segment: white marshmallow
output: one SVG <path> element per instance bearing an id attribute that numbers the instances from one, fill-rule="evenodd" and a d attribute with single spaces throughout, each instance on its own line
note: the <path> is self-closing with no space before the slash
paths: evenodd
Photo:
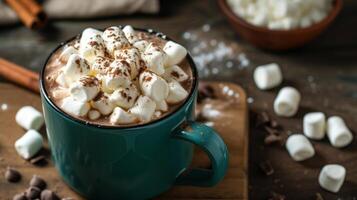
<path id="1" fill-rule="evenodd" d="M 291 157 L 296 161 L 301 161 L 305 160 L 314 156 L 315 152 L 315 151 L 312 145 L 309 141 L 304 135 L 300 134 L 294 134 L 289 136 L 286 142 L 286 147 Z"/>
<path id="2" fill-rule="evenodd" d="M 63 72 L 64 71 L 60 71 L 56 78 L 56 80 L 55 80 L 58 85 L 62 87 L 66 87 L 68 86 L 66 81 L 65 76 Z"/>
<path id="3" fill-rule="evenodd" d="M 119 27 L 113 26 L 106 29 L 103 34 L 103 39 L 105 43 L 106 48 L 108 49 L 110 53 L 113 53 L 114 51 L 119 49 L 125 46 L 129 45 L 129 42 L 125 36 L 124 32 L 123 32 Z"/>
<path id="4" fill-rule="evenodd" d="M 18 110 L 15 117 L 16 121 L 19 125 L 27 130 L 31 129 L 38 130 L 41 128 L 44 123 L 44 120 L 42 114 L 32 106 L 24 106 Z"/>
<path id="5" fill-rule="evenodd" d="M 340 189 L 344 182 L 346 174 L 346 170 L 343 166 L 336 164 L 328 164 L 330 165 L 325 165 L 322 169 L 319 175 L 318 181 L 321 187 L 326 190 L 332 192 L 337 193 Z"/>
<path id="6" fill-rule="evenodd" d="M 74 100 L 72 97 L 65 97 L 62 102 L 61 107 L 63 110 L 76 116 L 78 116 L 82 117 L 86 116 L 89 110 L 90 110 L 90 106 L 89 103 L 85 102 L 79 101 Z"/>
<path id="7" fill-rule="evenodd" d="M 96 57 L 92 65 L 91 64 L 91 69 L 94 73 L 94 75 L 99 74 L 105 74 L 113 60 L 109 59 L 105 57 L 97 56 L 99 57 Z"/>
<path id="8" fill-rule="evenodd" d="M 88 74 L 90 70 L 90 66 L 88 64 L 86 60 L 77 54 L 74 54 L 70 56 L 66 65 L 63 70 L 64 77 L 66 81 L 67 85 L 69 85 L 74 82 L 78 80 L 81 77 Z"/>
<path id="9" fill-rule="evenodd" d="M 88 76 L 83 76 L 76 82 L 71 85 L 69 91 L 74 100 L 78 101 L 82 101 L 85 102 L 93 99 L 97 95 L 100 90 L 100 84 L 97 78 L 96 77 Z"/>
<path id="10" fill-rule="evenodd" d="M 182 82 L 188 79 L 189 77 L 184 70 L 180 69 L 182 68 L 176 65 L 172 65 L 174 66 L 168 67 L 165 69 L 165 73 L 161 76 L 166 80 L 169 81 L 174 80 L 180 82 Z"/>
<path id="11" fill-rule="evenodd" d="M 163 49 L 163 51 L 167 54 L 167 58 L 165 64 L 165 66 L 170 66 L 175 65 L 179 63 L 185 58 L 187 54 L 187 50 L 181 45 L 177 43 L 172 41 L 168 41 L 165 45 Z"/>
<path id="12" fill-rule="evenodd" d="M 139 122 L 138 116 L 137 118 L 133 113 L 127 112 L 121 108 L 120 107 L 116 107 L 113 112 L 110 116 L 110 123 L 115 124 L 130 124 Z"/>
<path id="13" fill-rule="evenodd" d="M 146 64 L 148 69 L 149 70 L 159 75 L 162 75 L 165 71 L 164 65 L 165 61 L 167 58 L 167 56 L 159 47 L 152 43 L 150 43 L 148 47 L 147 47 L 142 55 L 142 58 Z"/>
<path id="14" fill-rule="evenodd" d="M 28 159 L 32 157 L 42 148 L 43 144 L 43 139 L 40 133 L 39 134 L 36 130 L 30 129 L 32 130 L 29 130 L 20 138 L 15 142 L 15 148 L 18 154 L 25 159 Z"/>
<path id="15" fill-rule="evenodd" d="M 71 55 L 74 54 L 78 54 L 78 50 L 71 46 L 70 46 L 66 48 L 65 48 L 60 55 L 59 59 L 61 59 L 59 60 L 66 63 Z"/>
<path id="16" fill-rule="evenodd" d="M 139 96 L 139 97 L 135 104 L 129 111 L 130 112 L 136 116 L 143 122 L 147 122 L 151 120 L 155 111 L 156 105 L 156 104 L 153 100 L 146 96 Z"/>
<path id="17" fill-rule="evenodd" d="M 114 60 L 116 61 L 112 62 L 107 70 L 106 74 L 102 76 L 102 85 L 105 92 L 111 92 L 120 87 L 125 87 L 129 85 L 131 81 L 130 82 L 131 79 L 128 66 L 124 63 L 119 60 Z"/>
<path id="18" fill-rule="evenodd" d="M 123 31 L 128 41 L 132 44 L 136 42 L 136 40 L 137 42 L 139 38 L 136 36 L 135 31 L 132 26 L 128 25 L 124 27 L 122 31 Z"/>
<path id="19" fill-rule="evenodd" d="M 153 119 L 157 119 L 161 117 L 162 116 L 162 112 L 160 111 L 155 111 L 154 114 Z"/>
<path id="20" fill-rule="evenodd" d="M 149 42 L 145 40 L 141 40 L 136 42 L 132 45 L 140 51 L 140 52 L 144 52 L 147 47 L 148 47 L 149 43 Z"/>
<path id="21" fill-rule="evenodd" d="M 270 64 L 259 66 L 254 70 L 254 79 L 255 83 L 259 89 L 263 90 L 270 89 L 279 85 L 282 81 L 282 74 L 279 65 L 275 63 L 272 63 Z"/>
<path id="22" fill-rule="evenodd" d="M 140 74 L 139 80 L 141 88 L 143 94 L 158 102 L 162 101 L 168 97 L 169 92 L 169 88 L 167 83 L 164 79 L 152 72 L 148 71 L 145 71 Z"/>
<path id="23" fill-rule="evenodd" d="M 159 111 L 167 112 L 168 110 L 168 105 L 166 101 L 164 99 L 163 101 L 157 102 L 156 103 L 156 110 Z"/>
<path id="24" fill-rule="evenodd" d="M 335 116 L 331 116 L 333 117 L 329 117 L 327 123 L 327 135 L 332 146 L 337 147 L 344 147 L 351 143 L 353 136 L 351 132 L 346 125 L 344 121 L 341 117 Z"/>
<path id="25" fill-rule="evenodd" d="M 94 120 L 98 119 L 101 115 L 101 113 L 99 111 L 95 110 L 90 110 L 88 113 L 88 117 L 90 120 Z"/>
<path id="26" fill-rule="evenodd" d="M 168 83 L 169 89 L 169 94 L 167 98 L 166 99 L 167 103 L 171 104 L 175 104 L 178 103 L 187 98 L 188 94 L 188 92 L 181 86 L 179 82 L 175 81 L 172 81 Z"/>
<path id="27" fill-rule="evenodd" d="M 326 119 L 324 113 L 320 112 L 313 112 L 305 115 L 303 119 L 303 126 L 304 134 L 308 137 L 312 139 L 323 139 L 325 135 L 326 125 Z"/>
<path id="28" fill-rule="evenodd" d="M 102 93 L 101 94 L 97 94 L 99 95 L 93 100 L 92 100 L 91 104 L 93 108 L 97 109 L 102 115 L 106 115 L 110 114 L 113 110 L 115 106 L 110 102 L 109 98 L 106 94 Z"/>
<path id="29" fill-rule="evenodd" d="M 311 26 L 313 22 L 312 21 L 309 17 L 305 17 L 301 18 L 300 22 L 300 26 L 301 28 L 305 28 Z"/>
<path id="30" fill-rule="evenodd" d="M 130 109 L 128 108 L 132 107 L 136 100 L 139 95 L 139 91 L 138 90 L 134 84 L 130 84 L 128 87 L 124 88 L 121 87 L 116 90 L 110 95 L 109 99 L 112 103 L 125 109 Z"/>
<path id="31" fill-rule="evenodd" d="M 134 48 L 123 48 L 125 49 L 118 50 L 114 52 L 114 55 L 115 59 L 120 60 L 122 60 L 123 64 L 129 65 L 130 69 L 129 67 L 130 71 L 131 79 L 135 78 L 138 74 L 138 72 L 140 68 L 140 53 L 138 49 Z"/>
<path id="32" fill-rule="evenodd" d="M 57 88 L 59 89 L 54 89 L 52 92 L 53 97 L 57 99 L 62 99 L 66 97 L 70 96 L 70 94 L 67 88 Z"/>
<path id="33" fill-rule="evenodd" d="M 97 56 L 104 56 L 105 54 L 105 47 L 104 42 L 102 36 L 102 32 L 92 28 L 88 28 L 83 31 L 81 36 L 80 43 L 79 53 L 90 63 L 92 63 Z"/>
<path id="34" fill-rule="evenodd" d="M 279 92 L 274 102 L 274 109 L 275 113 L 279 116 L 288 117 L 295 115 L 298 110 L 301 97 L 300 93 L 294 88 L 292 87 L 283 87 Z"/>

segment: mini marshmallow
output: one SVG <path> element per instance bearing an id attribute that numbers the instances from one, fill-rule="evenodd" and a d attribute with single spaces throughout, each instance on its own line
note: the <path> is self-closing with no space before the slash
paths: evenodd
<path id="1" fill-rule="evenodd" d="M 93 108 L 97 109 L 102 115 L 106 115 L 110 114 L 113 110 L 115 106 L 110 102 L 109 98 L 106 94 L 102 93 L 101 93 L 93 100 L 92 100 L 91 104 Z"/>
<path id="2" fill-rule="evenodd" d="M 141 40 L 136 42 L 132 45 L 140 51 L 140 52 L 144 52 L 147 47 L 148 47 L 149 43 L 149 42 L 145 40 Z"/>
<path id="3" fill-rule="evenodd" d="M 168 67 L 165 70 L 165 72 L 162 76 L 165 80 L 169 81 L 174 80 L 180 82 L 182 82 L 188 79 L 189 77 L 185 72 L 185 71 L 181 69 L 182 68 L 176 65 L 172 65 L 174 66 Z"/>
<path id="4" fill-rule="evenodd" d="M 90 66 L 88 64 L 86 60 L 77 54 L 74 54 L 70 56 L 66 65 L 63 70 L 64 77 L 66 81 L 67 85 L 69 85 L 74 82 L 78 80 L 81 77 L 88 74 L 90 70 Z"/>
<path id="5" fill-rule="evenodd" d="M 175 104 L 180 102 L 185 99 L 188 95 L 188 92 L 181 86 L 179 82 L 176 81 L 172 81 L 168 83 L 169 89 L 169 94 L 167 98 L 166 99 L 167 103 L 171 104 Z"/>
<path id="6" fill-rule="evenodd" d="M 119 88 L 112 93 L 109 98 L 109 99 L 112 103 L 125 109 L 130 109 L 128 108 L 132 107 L 136 100 L 139 95 L 139 91 L 138 90 L 134 84 L 129 84 L 131 85 L 125 88 Z"/>
<path id="7" fill-rule="evenodd" d="M 133 79 L 134 78 L 138 75 L 138 72 L 140 68 L 140 53 L 138 49 L 134 48 L 127 48 L 119 50 L 118 50 L 114 52 L 114 56 L 116 58 L 114 59 L 121 60 L 122 63 L 129 66 L 131 78 Z"/>
<path id="8" fill-rule="evenodd" d="M 181 45 L 177 43 L 172 41 L 168 41 L 165 45 L 163 49 L 163 51 L 167 54 L 167 58 L 165 64 L 165 66 L 170 66 L 175 65 L 179 63 L 185 58 L 187 54 L 187 50 Z"/>
<path id="9" fill-rule="evenodd" d="M 137 40 L 138 42 L 138 38 L 135 34 L 135 31 L 132 26 L 128 25 L 124 27 L 122 31 L 123 31 L 128 41 L 132 44 L 134 44 Z"/>
<path id="10" fill-rule="evenodd" d="M 296 161 L 301 161 L 305 160 L 314 156 L 315 152 L 315 151 L 312 145 L 309 141 L 304 135 L 300 134 L 294 134 L 290 136 L 289 136 L 286 142 L 286 147 L 291 157 Z"/>
<path id="11" fill-rule="evenodd" d="M 17 111 L 15 119 L 16 119 L 16 121 L 19 125 L 27 130 L 31 129 L 38 130 L 41 128 L 44 123 L 44 120 L 42 114 L 32 106 L 24 106 Z"/>
<path id="12" fill-rule="evenodd" d="M 139 120 L 134 114 L 127 112 L 121 108 L 120 107 L 116 107 L 113 112 L 110 116 L 110 123 L 115 124 L 128 124 L 137 123 Z"/>
<path id="13" fill-rule="evenodd" d="M 253 75 L 255 83 L 259 89 L 264 90 L 270 89 L 275 87 L 279 85 L 282 81 L 282 74 L 279 65 L 275 63 L 272 63 L 270 64 L 259 66 L 254 70 L 254 75 Z"/>
<path id="14" fill-rule="evenodd" d="M 67 84 L 64 73 L 61 71 L 59 71 L 61 72 L 57 75 L 56 80 L 55 80 L 58 85 L 62 87 L 67 87 Z"/>
<path id="15" fill-rule="evenodd" d="M 340 189 L 344 182 L 346 174 L 346 170 L 343 166 L 336 164 L 328 164 L 330 165 L 325 165 L 322 169 L 319 175 L 318 181 L 321 187 L 326 190 L 332 192 L 337 193 Z"/>
<path id="16" fill-rule="evenodd" d="M 76 116 L 82 117 L 86 116 L 89 110 L 90 110 L 90 105 L 88 104 L 90 103 L 74 100 L 71 96 L 69 97 L 64 98 L 62 102 L 61 107 L 63 110 Z"/>
<path id="17" fill-rule="evenodd" d="M 93 63 L 95 57 L 100 56 L 104 56 L 105 54 L 105 48 L 104 41 L 102 37 L 102 32 L 92 28 L 86 28 L 82 33 L 80 41 L 80 46 L 79 51 L 80 55 L 84 57 L 89 63 Z"/>
<path id="18" fill-rule="evenodd" d="M 78 81 L 71 85 L 69 89 L 70 93 L 74 100 L 78 101 L 82 101 L 85 102 L 93 99 L 97 95 L 100 90 L 99 84 L 100 84 L 97 78 L 96 77 L 88 76 L 83 76 Z"/>
<path id="19" fill-rule="evenodd" d="M 351 143 L 353 136 L 351 132 L 346 125 L 344 121 L 341 117 L 335 116 L 331 116 L 333 117 L 329 117 L 327 121 L 327 135 L 332 146 L 337 147 L 344 147 Z"/>
<path id="20" fill-rule="evenodd" d="M 94 120 L 98 119 L 101 115 L 99 111 L 95 110 L 90 110 L 88 113 L 88 117 L 90 120 Z"/>
<path id="21" fill-rule="evenodd" d="M 279 92 L 274 102 L 274 109 L 275 113 L 279 116 L 288 117 L 290 117 L 296 114 L 297 110 L 298 110 L 301 97 L 300 93 L 294 88 L 292 87 L 283 87 Z"/>
<path id="22" fill-rule="evenodd" d="M 140 74 L 139 80 L 141 88 L 143 94 L 158 102 L 162 101 L 168 97 L 169 91 L 169 87 L 166 81 L 162 78 L 154 73 L 153 73 L 149 71 L 145 71 Z"/>
<path id="23" fill-rule="evenodd" d="M 164 65 L 165 61 L 167 58 L 167 56 L 159 47 L 152 43 L 150 43 L 148 47 L 147 47 L 142 55 L 142 58 L 146 64 L 148 69 L 149 70 L 159 75 L 162 75 L 165 71 Z"/>
<path id="24" fill-rule="evenodd" d="M 119 60 L 115 60 L 115 61 L 111 63 L 109 67 L 107 68 L 107 72 L 102 78 L 102 83 L 104 91 L 114 91 L 114 90 L 119 88 L 120 87 L 125 87 L 129 85 L 131 81 L 130 82 L 131 79 L 128 66 L 124 63 Z"/>
<path id="25" fill-rule="evenodd" d="M 325 135 L 326 123 L 326 119 L 324 113 L 320 112 L 313 112 L 305 115 L 303 119 L 303 126 L 304 134 L 308 137 L 312 139 L 323 139 Z"/>
<path id="26" fill-rule="evenodd" d="M 65 63 L 66 63 L 71 55 L 74 54 L 78 54 L 78 50 L 71 46 L 70 46 L 66 48 L 65 48 L 60 55 L 59 60 Z"/>
<path id="27" fill-rule="evenodd" d="M 151 120 L 155 111 L 156 105 L 156 104 L 153 100 L 146 96 L 139 96 L 139 97 L 135 104 L 129 111 L 130 112 L 136 116 L 143 122 L 147 122 Z"/>
<path id="28" fill-rule="evenodd" d="M 105 73 L 108 69 L 110 65 L 110 64 L 114 61 L 105 57 L 97 56 L 99 57 L 96 57 L 92 65 L 91 64 L 91 69 L 94 73 L 94 75 L 99 74 L 105 74 Z"/>
<path id="29" fill-rule="evenodd" d="M 165 112 L 168 111 L 168 105 L 165 100 L 163 100 L 159 102 L 156 102 L 156 109 L 157 111 L 161 111 Z"/>
<path id="30" fill-rule="evenodd" d="M 18 154 L 25 159 L 28 159 L 32 157 L 42 148 L 43 144 L 43 139 L 40 133 L 39 134 L 36 130 L 30 129 L 20 138 L 15 142 L 15 148 Z"/>
<path id="31" fill-rule="evenodd" d="M 124 32 L 118 27 L 114 26 L 107 28 L 103 33 L 103 40 L 105 41 L 105 45 L 111 54 L 112 53 L 115 51 L 125 46 L 129 45 L 129 42 L 125 36 Z"/>

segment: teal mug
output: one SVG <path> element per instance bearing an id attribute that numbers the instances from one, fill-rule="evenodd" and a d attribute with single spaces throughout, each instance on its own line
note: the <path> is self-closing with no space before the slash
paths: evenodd
<path id="1" fill-rule="evenodd" d="M 158 195 L 175 185 L 190 185 L 204 187 L 214 186 L 224 177 L 228 164 L 228 153 L 226 145 L 219 135 L 213 129 L 193 121 L 198 88 L 197 72 L 191 56 L 187 55 L 193 73 L 193 86 L 189 96 L 177 110 L 158 120 L 146 124 L 129 127 L 122 127 L 100 126 L 84 122 L 65 113 L 51 101 L 44 86 L 44 69 L 53 52 L 47 60 L 42 70 L 40 77 L 41 93 L 43 109 L 52 156 L 55 166 L 63 179 L 70 187 L 88 199 L 147 199 Z M 194 144 L 206 152 L 211 161 L 211 169 L 189 168 L 193 156 Z M 54 52 L 65 44 L 65 42 L 56 48 Z"/>

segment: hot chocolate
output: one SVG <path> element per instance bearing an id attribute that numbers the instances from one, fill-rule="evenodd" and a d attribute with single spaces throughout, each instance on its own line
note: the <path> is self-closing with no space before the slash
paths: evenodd
<path id="1" fill-rule="evenodd" d="M 85 29 L 80 36 L 67 43 L 52 54 L 45 69 L 45 89 L 54 104 L 69 115 L 92 124 L 111 126 L 129 126 L 146 123 L 156 120 L 173 112 L 184 103 L 192 89 L 193 78 L 190 64 L 186 57 L 187 52 L 184 47 L 172 41 L 167 41 L 165 35 L 135 30 L 130 26 L 122 27 L 108 27 L 104 32 L 90 28 Z"/>

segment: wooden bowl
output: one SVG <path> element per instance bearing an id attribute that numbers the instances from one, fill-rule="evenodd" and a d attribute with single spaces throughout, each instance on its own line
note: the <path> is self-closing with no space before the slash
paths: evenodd
<path id="1" fill-rule="evenodd" d="M 331 24 L 339 13 L 342 7 L 342 0 L 334 0 L 333 7 L 328 16 L 321 21 L 310 26 L 305 28 L 300 28 L 289 30 L 271 30 L 267 28 L 255 26 L 249 23 L 244 19 L 236 15 L 232 10 L 225 0 L 218 0 L 219 6 L 227 18 L 231 25 L 241 37 L 245 39 L 254 45 L 264 49 L 277 50 L 285 50 L 300 47 L 317 37 L 321 33 Z"/>

